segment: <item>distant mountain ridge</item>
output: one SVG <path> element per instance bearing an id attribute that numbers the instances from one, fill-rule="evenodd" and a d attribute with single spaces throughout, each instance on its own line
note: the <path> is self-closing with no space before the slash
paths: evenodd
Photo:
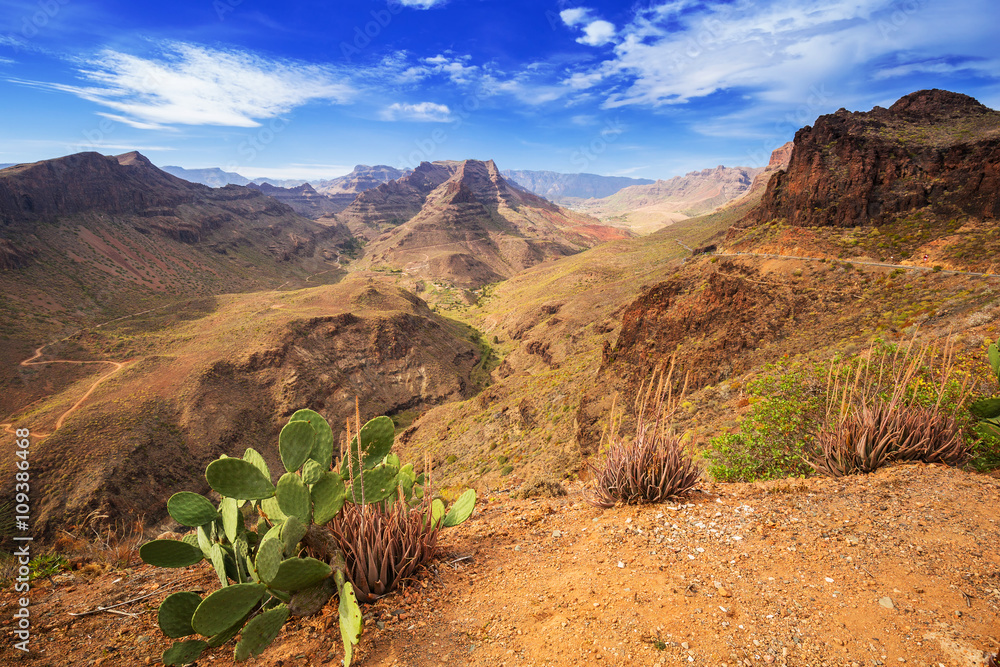
<path id="1" fill-rule="evenodd" d="M 611 195 L 628 186 L 650 184 L 655 182 L 649 179 L 599 175 L 587 173 L 576 173 L 572 174 L 549 171 L 523 170 L 514 170 L 506 169 L 501 172 L 504 177 L 519 186 L 556 203 L 562 203 L 572 199 L 604 198 Z"/>
<path id="2" fill-rule="evenodd" d="M 602 225 L 590 217 L 564 209 L 532 193 L 508 184 L 493 161 L 465 160 L 425 162 L 405 176 L 360 193 L 352 204 L 336 216 L 357 236 L 365 236 L 370 241 L 365 250 L 365 261 L 374 266 L 386 265 L 399 268 L 414 276 L 446 279 L 464 287 L 476 287 L 506 277 L 544 260 L 573 254 L 604 241 L 628 236 L 627 232 Z"/>
<path id="3" fill-rule="evenodd" d="M 719 166 L 689 173 L 666 180 L 659 180 L 651 184 L 626 187 L 611 196 L 579 202 L 574 208 L 610 223 L 618 224 L 639 233 L 648 233 L 678 221 L 708 212 L 741 196 L 749 191 L 756 177 L 764 168 L 727 167 Z"/>

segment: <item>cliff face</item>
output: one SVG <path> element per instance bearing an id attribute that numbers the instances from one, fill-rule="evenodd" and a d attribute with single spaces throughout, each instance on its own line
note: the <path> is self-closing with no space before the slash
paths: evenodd
<path id="1" fill-rule="evenodd" d="M 867 113 L 842 110 L 818 118 L 815 124 L 798 130 L 787 169 L 770 180 L 760 206 L 749 217 L 752 224 L 781 218 L 793 226 L 841 226 L 880 225 L 908 212 L 928 206 L 941 215 L 963 214 L 980 218 L 1000 218 L 1000 114 L 966 95 L 939 90 L 925 90 L 906 95 L 888 109 L 877 107 Z"/>

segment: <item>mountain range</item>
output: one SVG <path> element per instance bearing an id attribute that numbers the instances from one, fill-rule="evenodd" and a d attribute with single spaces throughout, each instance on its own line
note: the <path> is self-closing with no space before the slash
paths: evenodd
<path id="1" fill-rule="evenodd" d="M 47 535 L 95 510 L 118 519 L 162 503 L 178 487 L 204 491 L 203 463 L 221 454 L 239 454 L 249 445 L 271 454 L 279 426 L 298 407 L 320 410 L 336 425 L 352 413 L 357 396 L 362 415 L 390 414 L 398 424 L 401 456 L 428 462 L 440 484 L 512 489 L 579 473 L 598 445 L 614 396 L 633 397 L 652 374 L 675 358 L 689 380 L 689 406 L 675 416 L 678 432 L 695 447 L 735 426 L 747 409 L 737 388 L 786 356 L 811 363 L 865 348 L 874 334 L 898 342 L 916 329 L 934 336 L 956 330 L 962 354 L 975 354 L 999 312 L 993 278 L 948 273 L 953 270 L 994 272 L 1000 235 L 995 185 L 1000 115 L 970 98 L 943 91 L 918 91 L 886 109 L 823 115 L 775 153 L 764 171 L 717 168 L 625 189 L 614 217 L 656 206 L 661 195 L 712 209 L 644 235 L 557 205 L 509 182 L 491 160 L 425 162 L 409 173 L 356 174 L 348 206 L 310 220 L 259 188 L 231 185 L 215 189 L 170 176 L 135 152 L 112 157 L 86 153 L 0 170 L 0 416 L 13 427 L 27 424 L 46 437 L 33 445 L 34 467 L 44 494 L 38 525 Z M 300 207 L 323 195 L 315 187 L 297 186 Z M 8 456 L 0 464 L 0 480 L 11 480 Z M 631 400 L 622 401 L 626 424 L 635 410 Z M 719 255 L 690 254 L 717 246 Z"/>

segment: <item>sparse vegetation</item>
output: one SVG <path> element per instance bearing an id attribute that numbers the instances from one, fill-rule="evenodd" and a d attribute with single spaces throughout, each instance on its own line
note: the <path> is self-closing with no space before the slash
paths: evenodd
<path id="1" fill-rule="evenodd" d="M 668 420 L 684 396 L 673 398 L 671 380 L 673 364 L 669 373 L 660 376 L 659 382 L 653 377 L 637 399 L 639 405 L 634 434 L 620 435 L 620 422 L 616 423 L 615 407 L 612 407 L 611 423 L 601 447 L 604 457 L 600 464 L 588 462 L 595 477 L 595 485 L 588 500 L 598 507 L 612 507 L 619 503 L 630 504 L 656 503 L 685 494 L 695 486 L 700 476 L 700 471 L 672 431 Z"/>
<path id="2" fill-rule="evenodd" d="M 441 499 L 425 500 L 424 479 L 391 452 L 395 429 L 389 417 L 375 418 L 345 437 L 347 448 L 337 470 L 333 470 L 333 431 L 317 412 L 301 409 L 292 416 L 279 435 L 279 452 L 285 471 L 275 486 L 263 457 L 250 447 L 241 459 L 223 457 L 209 464 L 205 474 L 210 486 L 223 497 L 218 508 L 201 495 L 181 491 L 168 500 L 168 512 L 178 523 L 197 529 L 182 540 L 160 539 L 144 544 L 139 554 L 146 563 L 163 567 L 186 567 L 207 559 L 213 564 L 222 587 L 204 598 L 193 592 L 173 593 L 162 602 L 158 615 L 160 627 L 171 638 L 180 639 L 197 634 L 206 637 L 175 642 L 161 657 L 165 666 L 193 663 L 209 646 L 219 646 L 242 634 L 234 652 L 237 662 L 264 652 L 289 617 L 317 613 L 335 593 L 339 597 L 341 635 L 348 667 L 363 626 L 355 588 L 365 600 L 383 594 L 433 552 L 437 529 L 462 523 L 473 511 L 476 494 L 470 490 L 456 501 L 447 515 Z M 351 514 L 330 531 L 322 527 L 342 513 L 347 505 Z M 253 531 L 246 528 L 247 519 L 257 517 Z"/>

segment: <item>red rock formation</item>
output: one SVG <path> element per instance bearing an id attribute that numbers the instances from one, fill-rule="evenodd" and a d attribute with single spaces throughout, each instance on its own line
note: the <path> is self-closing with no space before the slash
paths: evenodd
<path id="1" fill-rule="evenodd" d="M 876 107 L 871 112 L 850 112 L 843 109 L 818 118 L 815 124 L 798 130 L 787 169 L 770 179 L 761 203 L 751 214 L 748 222 L 755 224 L 781 218 L 794 226 L 853 226 L 882 224 L 908 212 L 928 206 L 945 215 L 963 214 L 992 219 L 1000 218 L 1000 112 L 989 109 L 971 97 L 942 90 L 925 90 L 906 95 L 888 109 Z"/>

